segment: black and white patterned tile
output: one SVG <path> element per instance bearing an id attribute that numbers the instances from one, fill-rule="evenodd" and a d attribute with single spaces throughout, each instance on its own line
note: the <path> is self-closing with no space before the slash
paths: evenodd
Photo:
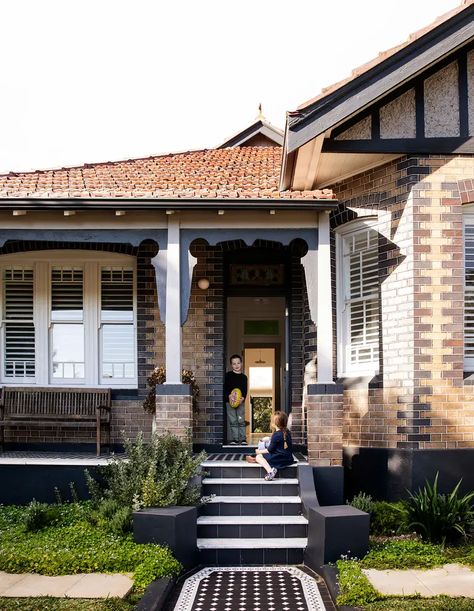
<path id="1" fill-rule="evenodd" d="M 185 581 L 174 611 L 324 611 L 325 607 L 316 580 L 296 567 L 208 567 L 196 573 Z"/>

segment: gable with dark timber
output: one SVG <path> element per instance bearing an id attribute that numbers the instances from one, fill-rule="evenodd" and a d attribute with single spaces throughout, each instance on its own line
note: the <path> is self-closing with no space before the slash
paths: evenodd
<path id="1" fill-rule="evenodd" d="M 442 153 L 452 153 L 465 154 L 474 153 L 474 46 L 471 42 L 469 47 L 448 56 L 378 101 L 370 107 L 332 130 L 330 138 L 325 139 L 322 151 L 330 153 L 392 153 L 396 154 L 415 153 L 425 154 Z"/>
<path id="2" fill-rule="evenodd" d="M 288 125 L 287 152 L 291 153 L 320 134 L 326 133 L 347 119 L 365 111 L 374 104 L 408 81 L 414 79 L 444 58 L 460 53 L 473 43 L 474 4 L 465 5 L 453 16 L 437 25 L 396 52 L 367 70 L 363 71 L 353 78 L 289 116 Z"/>

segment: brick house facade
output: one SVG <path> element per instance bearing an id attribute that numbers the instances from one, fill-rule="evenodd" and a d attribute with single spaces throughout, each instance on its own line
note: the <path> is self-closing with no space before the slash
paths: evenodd
<path id="1" fill-rule="evenodd" d="M 467 1 L 393 50 L 355 71 L 353 76 L 288 115 L 285 138 L 261 119 L 218 149 L 61 170 L 0 176 L 0 226 L 3 314 L 1 384 L 71 385 L 71 380 L 57 371 L 78 371 L 76 384 L 112 385 L 112 439 L 119 444 L 121 434 L 167 430 L 184 435 L 190 429 L 196 448 L 221 449 L 227 438 L 222 382 L 231 352 L 277 345 L 272 405 L 291 411 L 294 440 L 317 466 L 345 466 L 350 487 L 390 497 L 443 467 L 448 470 L 443 486 L 464 474 L 469 486 L 474 452 L 474 349 L 471 345 L 471 237 L 466 238 L 474 196 L 474 99 L 473 2 Z M 227 313 L 233 297 L 245 300 L 241 319 L 258 320 L 257 313 L 245 311 L 251 299 L 283 305 L 274 317 L 281 326 L 265 338 L 234 329 Z M 51 270 L 80 270 L 80 252 L 89 252 L 75 315 L 61 301 L 65 289 L 47 278 Z M 8 443 L 75 443 L 89 440 L 78 431 L 64 433 L 26 427 L 8 430 Z M 107 305 L 104 272 L 133 270 L 135 285 L 126 303 Z M 80 325 L 93 356 L 75 364 L 58 355 L 65 348 L 50 333 L 77 332 Z M 148 377 L 156 364 L 167 366 L 167 383 L 157 388 L 155 416 L 143 412 Z M 181 367 L 193 370 L 200 387 L 199 412 L 193 412 L 188 387 L 181 382 Z M 274 264 L 277 281 L 232 281 L 232 266 L 263 275 Z M 7 312 L 8 291 L 26 291 L 31 299 L 31 311 Z M 19 355 L 12 339 L 20 324 L 29 331 L 29 348 Z M 36 269 L 38 251 L 51 253 Z M 23 270 L 19 285 L 11 280 L 16 269 Z M 113 354 L 115 345 L 134 358 Z M 100 260 L 105 252 L 110 259 L 105 269 Z M 69 284 L 77 301 L 78 282 Z"/>

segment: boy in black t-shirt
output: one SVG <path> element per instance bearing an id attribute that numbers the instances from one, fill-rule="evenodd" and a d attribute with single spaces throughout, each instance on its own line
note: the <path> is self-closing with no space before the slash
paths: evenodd
<path id="1" fill-rule="evenodd" d="M 230 444 L 234 445 L 238 444 L 247 445 L 245 433 L 245 400 L 247 393 L 248 386 L 247 377 L 242 371 L 242 359 L 240 355 L 234 354 L 230 358 L 232 370 L 227 372 L 225 376 L 224 391 L 224 397 L 226 404 L 226 411 L 230 434 Z M 241 396 L 239 405 L 236 407 L 231 406 L 231 393 L 236 388 L 240 390 Z"/>

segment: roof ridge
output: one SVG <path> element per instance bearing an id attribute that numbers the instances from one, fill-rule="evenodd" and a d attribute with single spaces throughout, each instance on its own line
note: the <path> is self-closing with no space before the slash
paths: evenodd
<path id="1" fill-rule="evenodd" d="M 56 172 L 74 170 L 80 170 L 100 166 L 106 166 L 127 163 L 131 163 L 139 161 L 144 161 L 154 159 L 159 159 L 181 155 L 211 151 L 215 149 L 209 148 L 204 148 L 202 149 L 191 149 L 184 151 L 164 153 L 133 158 L 115 160 L 111 161 L 86 162 L 82 164 L 78 165 L 45 168 L 32 170 L 18 171 L 12 171 L 0 173 L 0 178 L 12 176 L 31 174 L 37 174 L 49 172 Z"/>

